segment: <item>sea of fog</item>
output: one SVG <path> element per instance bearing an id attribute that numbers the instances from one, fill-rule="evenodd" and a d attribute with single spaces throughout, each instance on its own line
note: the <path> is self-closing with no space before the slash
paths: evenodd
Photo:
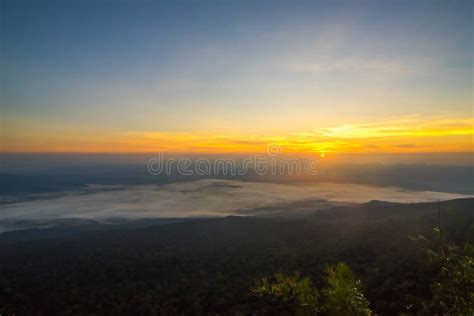
<path id="1" fill-rule="evenodd" d="M 292 212 L 313 211 L 334 206 L 368 202 L 372 200 L 379 200 L 391 202 L 425 202 L 470 197 L 462 194 L 426 191 L 413 191 L 396 187 L 377 187 L 365 185 L 336 183 L 298 184 L 261 183 L 232 180 L 219 180 L 207 179 L 190 182 L 181 182 L 163 185 L 105 186 L 90 186 L 85 190 L 68 192 L 53 196 L 45 195 L 13 203 L 3 204 L 0 214 L 0 221 L 23 220 L 46 220 L 74 218 L 85 219 L 99 219 L 122 218 L 127 219 L 193 217 L 214 216 L 270 214 L 275 212 L 291 214 Z"/>

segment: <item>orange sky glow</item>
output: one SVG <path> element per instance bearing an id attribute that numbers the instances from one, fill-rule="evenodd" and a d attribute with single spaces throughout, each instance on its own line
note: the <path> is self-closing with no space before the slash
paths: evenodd
<path id="1" fill-rule="evenodd" d="M 376 123 L 356 124 L 349 124 L 281 134 L 274 134 L 235 132 L 211 132 L 207 131 L 185 132 L 170 132 L 140 131 L 117 133 L 97 131 L 87 133 L 71 130 L 66 130 L 60 133 L 46 128 L 38 132 L 26 131 L 22 134 L 4 135 L 2 152 L 63 152 L 90 153 L 99 152 L 110 153 L 119 152 L 124 153 L 157 152 L 180 153 L 265 153 L 268 144 L 278 144 L 284 153 L 305 154 L 370 153 L 473 152 L 473 134 L 474 118 L 454 119 L 437 118 L 423 119 L 413 116 L 383 120 Z"/>

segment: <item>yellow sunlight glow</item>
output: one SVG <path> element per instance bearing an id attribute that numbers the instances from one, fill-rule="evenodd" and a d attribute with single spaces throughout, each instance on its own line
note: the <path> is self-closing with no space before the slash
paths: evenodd
<path id="1" fill-rule="evenodd" d="M 408 153 L 431 152 L 473 152 L 474 118 L 460 119 L 422 119 L 412 116 L 387 120 L 376 123 L 346 125 L 322 128 L 283 135 L 257 135 L 246 133 L 222 133 L 200 132 L 172 133 L 151 131 L 131 132 L 120 134 L 97 133 L 93 135 L 88 135 L 66 132 L 60 135 L 45 131 L 24 135 L 2 136 L 3 152 L 122 152 L 127 153 L 150 152 L 203 153 L 265 153 L 267 144 L 274 143 L 280 145 L 284 153 L 317 154 L 323 158 L 329 153 Z"/>

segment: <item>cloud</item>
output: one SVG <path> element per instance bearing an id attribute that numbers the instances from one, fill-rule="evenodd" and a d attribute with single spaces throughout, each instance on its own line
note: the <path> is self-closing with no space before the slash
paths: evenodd
<path id="1" fill-rule="evenodd" d="M 396 145 L 396 147 L 405 148 L 413 148 L 420 147 L 415 144 L 398 144 L 400 145 Z"/>
<path id="2" fill-rule="evenodd" d="M 316 74 L 327 72 L 375 72 L 393 74 L 406 74 L 413 73 L 415 68 L 410 66 L 406 63 L 395 60 L 371 59 L 341 59 L 337 60 L 329 60 L 314 62 L 301 62 L 289 63 L 285 65 L 285 69 L 294 72 L 298 72 Z"/>
<path id="3" fill-rule="evenodd" d="M 135 219 L 144 218 L 192 217 L 201 216 L 224 216 L 238 214 L 254 214 L 261 213 L 262 209 L 284 209 L 286 213 L 297 212 L 298 208 L 292 205 L 304 202 L 306 208 L 312 211 L 346 203 L 363 203 L 374 199 L 387 201 L 402 202 L 434 201 L 438 198 L 444 200 L 465 197 L 465 195 L 439 192 L 419 191 L 411 191 L 393 187 L 377 187 L 353 184 L 322 183 L 316 184 L 285 184 L 246 182 L 231 180 L 218 180 L 209 179 L 191 182 L 183 182 L 164 185 L 112 186 L 92 187 L 86 192 L 77 192 L 59 197 L 2 205 L 0 221 L 17 220 L 36 220 L 73 218 L 92 219 L 125 218 Z"/>

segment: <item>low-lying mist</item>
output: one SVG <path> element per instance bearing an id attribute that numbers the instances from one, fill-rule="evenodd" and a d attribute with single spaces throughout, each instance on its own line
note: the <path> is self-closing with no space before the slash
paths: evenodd
<path id="1" fill-rule="evenodd" d="M 325 183 L 287 184 L 248 182 L 235 180 L 223 180 L 208 179 L 196 181 L 182 182 L 160 185 L 110 186 L 89 186 L 86 190 L 72 191 L 51 196 L 45 195 L 28 200 L 3 205 L 0 220 L 81 218 L 86 219 L 126 218 L 130 219 L 145 218 L 192 217 L 239 215 L 269 215 L 273 213 L 286 214 L 313 211 L 338 205 L 367 202 L 371 200 L 380 200 L 394 202 L 418 202 L 454 199 L 468 196 L 461 194 L 426 191 L 414 191 L 393 187 L 377 187 L 357 184 Z"/>

